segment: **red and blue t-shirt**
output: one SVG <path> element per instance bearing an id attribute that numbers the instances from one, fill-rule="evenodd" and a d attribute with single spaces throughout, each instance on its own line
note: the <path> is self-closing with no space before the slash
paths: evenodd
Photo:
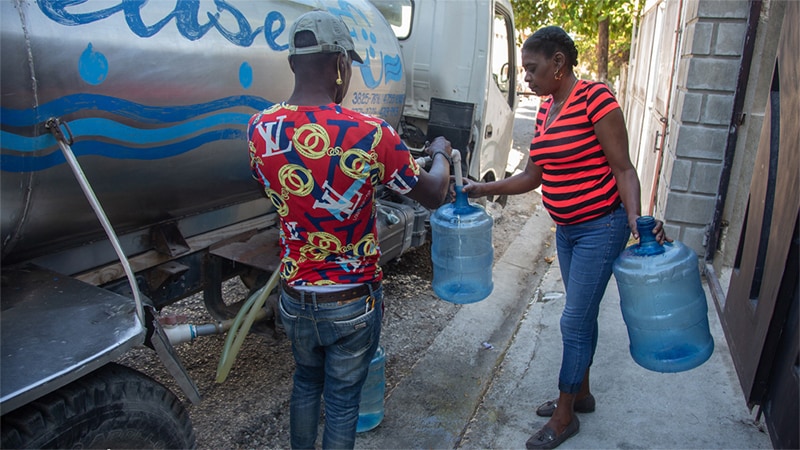
<path id="1" fill-rule="evenodd" d="M 557 224 L 566 225 L 584 222 L 604 215 L 618 207 L 620 200 L 616 182 L 607 159 L 594 131 L 594 125 L 608 113 L 620 107 L 613 95 L 604 84 L 580 80 L 576 85 L 558 115 L 548 127 L 545 123 L 548 111 L 552 105 L 552 98 L 542 104 L 537 115 L 534 137 L 530 147 L 530 160 L 542 168 L 542 194 L 544 206 Z"/>
<path id="2" fill-rule="evenodd" d="M 339 284 L 358 284 L 380 280 L 383 276 L 377 262 L 380 258 L 375 190 L 380 183 L 401 194 L 407 194 L 417 183 L 420 168 L 393 128 L 382 120 L 331 104 L 322 106 L 299 106 L 282 103 L 254 115 L 250 120 L 247 128 L 252 173 L 262 186 L 280 216 L 282 254 L 280 274 L 289 284 L 312 286 Z"/>

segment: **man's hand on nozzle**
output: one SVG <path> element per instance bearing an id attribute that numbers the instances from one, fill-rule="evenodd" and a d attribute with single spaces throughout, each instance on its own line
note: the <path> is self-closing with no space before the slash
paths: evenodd
<path id="1" fill-rule="evenodd" d="M 452 152 L 451 142 L 442 136 L 438 136 L 431 142 L 426 144 L 425 150 L 431 157 L 431 159 L 435 159 L 436 153 L 442 153 L 445 157 L 449 164 L 452 160 L 451 156 Z"/>

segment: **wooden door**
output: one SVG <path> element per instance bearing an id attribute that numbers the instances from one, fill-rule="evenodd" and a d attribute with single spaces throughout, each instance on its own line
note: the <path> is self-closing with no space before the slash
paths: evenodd
<path id="1" fill-rule="evenodd" d="M 781 286 L 797 279 L 796 264 L 789 264 L 788 256 L 800 212 L 800 188 L 798 181 L 800 170 L 800 62 L 798 55 L 800 48 L 800 2 L 787 2 L 772 83 L 750 187 L 750 196 L 730 283 L 724 305 L 720 305 L 721 317 L 742 388 L 749 405 L 760 404 L 769 388 L 770 371 L 774 364 L 776 337 L 786 326 L 786 316 L 796 296 L 780 294 Z"/>

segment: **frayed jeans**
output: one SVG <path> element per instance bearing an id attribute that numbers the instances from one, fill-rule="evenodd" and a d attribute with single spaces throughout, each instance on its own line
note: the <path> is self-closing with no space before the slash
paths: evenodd
<path id="1" fill-rule="evenodd" d="M 354 448 L 361 390 L 368 372 L 369 365 L 378 347 L 381 328 L 383 292 L 382 286 L 367 296 L 341 306 L 336 303 L 316 303 L 313 293 L 303 293 L 300 299 L 294 298 L 282 290 L 279 304 L 282 322 L 291 341 L 296 366 L 290 406 L 290 423 L 291 445 L 292 449 L 314 449 L 316 442 L 322 396 L 325 403 L 325 425 L 322 444 L 323 449 L 350 449 Z"/>
<path id="2" fill-rule="evenodd" d="M 557 226 L 556 236 L 558 256 L 562 278 L 565 284 L 566 302 L 560 321 L 563 346 L 562 364 L 559 376 L 559 391 L 571 394 L 579 392 L 586 371 L 592 363 L 598 339 L 598 322 L 599 306 L 611 276 L 613 263 L 624 248 L 630 235 L 626 209 L 622 205 L 611 213 L 599 218 L 575 225 Z"/>

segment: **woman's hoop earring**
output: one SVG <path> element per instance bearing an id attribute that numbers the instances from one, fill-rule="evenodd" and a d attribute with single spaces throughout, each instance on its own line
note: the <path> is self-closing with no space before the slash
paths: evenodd
<path id="1" fill-rule="evenodd" d="M 554 74 L 554 79 L 558 81 L 560 81 L 563 77 L 563 73 L 556 71 Z"/>

